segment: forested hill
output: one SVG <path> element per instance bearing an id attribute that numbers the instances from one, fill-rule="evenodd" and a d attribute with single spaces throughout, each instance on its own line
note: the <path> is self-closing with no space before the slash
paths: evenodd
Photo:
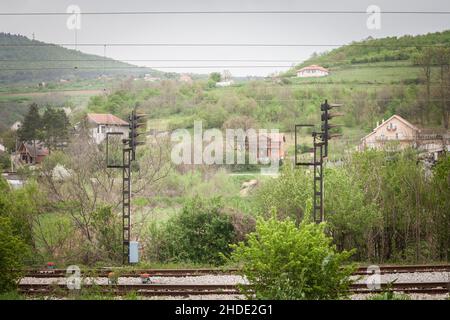
<path id="1" fill-rule="evenodd" d="M 0 33 L 0 83 L 6 84 L 11 83 L 26 82 L 57 81 L 61 79 L 90 78 L 94 78 L 103 75 L 111 76 L 116 75 L 135 75 L 148 73 L 160 76 L 161 72 L 150 69 L 138 68 L 132 65 L 95 55 L 86 54 L 79 51 L 65 48 L 57 45 L 41 42 L 36 40 L 32 40 L 24 36 L 5 33 Z"/>
<path id="2" fill-rule="evenodd" d="M 400 37 L 389 37 L 378 39 L 368 38 L 362 41 L 357 42 L 353 42 L 348 45 L 343 46 L 321 54 L 313 54 L 312 57 L 296 67 L 297 68 L 313 64 L 317 64 L 326 67 L 345 66 L 345 65 L 400 61 L 412 60 L 417 55 L 428 46 L 436 46 L 440 45 L 450 47 L 450 30 L 445 31 L 414 36 L 407 35 Z"/>

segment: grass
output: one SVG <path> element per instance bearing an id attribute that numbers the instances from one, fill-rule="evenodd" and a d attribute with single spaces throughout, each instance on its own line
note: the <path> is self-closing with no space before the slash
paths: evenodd
<path id="1" fill-rule="evenodd" d="M 351 86 L 355 85 L 359 82 L 377 84 L 375 83 L 384 84 L 400 83 L 403 81 L 414 81 L 420 77 L 421 70 L 420 67 L 414 66 L 407 62 L 392 62 L 388 63 L 366 64 L 360 64 L 340 67 L 330 68 L 330 75 L 326 77 L 322 77 L 314 79 L 308 78 L 291 78 L 293 84 L 311 85 L 323 83 L 333 82 L 333 85 Z"/>
<path id="2" fill-rule="evenodd" d="M 25 300 L 25 297 L 21 295 L 18 292 L 14 291 L 10 291 L 12 292 L 1 293 L 0 296 L 0 301 L 3 300 Z"/>
<path id="3" fill-rule="evenodd" d="M 382 293 L 370 296 L 367 300 L 411 300 L 411 298 L 409 295 L 405 294 L 399 294 L 391 292 L 386 292 Z"/>

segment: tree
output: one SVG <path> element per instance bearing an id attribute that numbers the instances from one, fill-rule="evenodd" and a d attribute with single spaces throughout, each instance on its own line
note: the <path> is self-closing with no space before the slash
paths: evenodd
<path id="1" fill-rule="evenodd" d="M 43 134 L 43 139 L 49 149 L 53 149 L 57 147 L 68 140 L 69 136 L 69 131 L 70 123 L 63 109 L 56 110 L 51 107 L 47 107 L 42 118 Z"/>
<path id="2" fill-rule="evenodd" d="M 223 212 L 223 203 L 217 198 L 206 200 L 197 197 L 187 201 L 180 213 L 169 220 L 163 231 L 164 248 L 161 257 L 167 261 L 177 261 L 199 263 L 206 263 L 219 264 L 223 262 L 223 255 L 229 255 L 231 250 L 229 244 L 235 242 L 236 234 L 232 223 L 231 216 Z"/>
<path id="3" fill-rule="evenodd" d="M 354 266 L 345 264 L 353 253 L 345 251 L 339 254 L 332 243 L 332 238 L 325 234 L 325 224 L 303 223 L 298 227 L 292 220 L 279 221 L 273 216 L 268 220 L 258 220 L 255 232 L 250 234 L 246 243 L 242 242 L 235 246 L 232 256 L 232 261 L 239 264 L 242 268 L 242 272 L 248 280 L 257 299 L 281 299 L 285 300 L 292 299 L 296 300 L 303 299 L 337 299 L 347 296 L 348 288 L 351 283 L 350 276 L 354 270 Z"/>
<path id="4" fill-rule="evenodd" d="M 3 145 L 7 148 L 9 152 L 15 151 L 17 142 L 17 132 L 12 130 L 5 130 L 1 135 L 1 140 L 3 140 Z"/>
<path id="5" fill-rule="evenodd" d="M 119 215 L 122 198 L 121 194 L 120 171 L 106 167 L 106 153 L 103 145 L 98 146 L 89 137 L 87 131 L 82 130 L 77 138 L 73 139 L 68 147 L 63 152 L 54 152 L 44 160 L 41 169 L 41 188 L 49 194 L 50 201 L 69 217 L 78 234 L 79 245 L 83 251 L 79 254 L 81 262 L 89 264 L 99 261 L 119 261 L 120 257 L 117 253 L 117 228 L 121 224 L 116 220 Z M 137 157 L 137 162 L 133 164 L 132 180 L 133 196 L 145 196 L 156 188 L 159 180 L 166 176 L 170 166 L 168 146 L 157 138 L 152 147 L 138 152 Z M 151 211 L 133 219 L 133 236 L 139 239 L 141 226 Z M 56 166 L 63 167 L 66 174 L 62 177 L 55 177 L 55 170 Z"/>
<path id="6" fill-rule="evenodd" d="M 22 126 L 18 131 L 19 138 L 23 141 L 31 141 L 40 138 L 40 132 L 42 128 L 42 122 L 37 103 L 32 103 L 29 108 L 28 112 L 25 116 Z"/>
<path id="7" fill-rule="evenodd" d="M 16 288 L 17 282 L 21 276 L 21 271 L 28 251 L 28 247 L 22 239 L 16 235 L 9 219 L 5 217 L 0 216 L 0 293 L 8 292 Z"/>
<path id="8" fill-rule="evenodd" d="M 218 72 L 214 72 L 210 74 L 209 79 L 215 82 L 216 82 L 216 83 L 221 81 L 221 74 Z"/>

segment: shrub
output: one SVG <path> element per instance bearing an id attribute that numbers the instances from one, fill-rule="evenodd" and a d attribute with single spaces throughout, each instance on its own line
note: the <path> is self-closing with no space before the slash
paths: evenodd
<path id="1" fill-rule="evenodd" d="M 168 261 L 214 264 L 217 265 L 223 262 L 223 255 L 229 255 L 231 251 L 229 244 L 233 243 L 236 237 L 231 217 L 222 211 L 223 205 L 219 198 L 215 198 L 206 200 L 196 197 L 186 203 L 181 212 L 177 215 L 169 219 L 167 223 L 159 232 L 159 260 L 167 262 Z"/>
<path id="2" fill-rule="evenodd" d="M 349 277 L 354 270 L 353 265 L 343 266 L 344 262 L 353 254 L 347 251 L 338 253 L 332 243 L 332 239 L 325 234 L 323 225 L 302 223 L 298 228 L 292 220 L 278 221 L 273 217 L 268 220 L 258 220 L 255 232 L 250 234 L 247 243 L 242 242 L 235 246 L 232 255 L 232 261 L 242 266 L 242 273 L 246 276 L 257 299 L 337 299 L 346 296 L 351 282 Z"/>
<path id="3" fill-rule="evenodd" d="M 292 218 L 299 223 L 305 216 L 308 201 L 311 199 L 312 192 L 311 175 L 304 170 L 297 170 L 293 169 L 289 166 L 283 166 L 280 176 L 276 179 L 269 180 L 262 184 L 256 193 L 255 199 L 258 213 L 265 215 L 272 210 L 276 210 L 278 218 L 282 219 L 288 217 Z"/>
<path id="4" fill-rule="evenodd" d="M 25 242 L 14 234 L 14 230 L 12 226 L 9 218 L 4 217 L 0 217 L 0 293 L 5 293 L 13 290 L 16 286 L 17 281 L 21 275 L 20 269 L 23 267 L 24 260 L 28 251 L 28 247 Z"/>

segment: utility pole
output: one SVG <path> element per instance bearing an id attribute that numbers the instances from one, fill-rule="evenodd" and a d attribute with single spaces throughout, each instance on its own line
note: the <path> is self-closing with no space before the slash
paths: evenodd
<path id="1" fill-rule="evenodd" d="M 312 132 L 313 142 L 313 148 L 307 151 L 313 153 L 312 163 L 311 161 L 302 162 L 297 160 L 297 156 L 299 153 L 297 141 L 297 132 L 299 128 L 306 127 L 314 128 L 314 125 L 310 124 L 301 124 L 295 126 L 295 166 L 313 166 L 313 218 L 316 223 L 323 222 L 325 218 L 324 209 L 324 162 L 328 156 L 328 148 L 329 140 L 340 135 L 330 133 L 331 129 L 340 126 L 338 125 L 332 125 L 328 122 L 334 117 L 343 115 L 341 114 L 330 114 L 329 112 L 332 108 L 341 107 L 339 104 L 328 104 L 327 100 L 324 101 L 326 102 L 321 105 L 321 131 L 317 132 L 313 130 Z"/>

